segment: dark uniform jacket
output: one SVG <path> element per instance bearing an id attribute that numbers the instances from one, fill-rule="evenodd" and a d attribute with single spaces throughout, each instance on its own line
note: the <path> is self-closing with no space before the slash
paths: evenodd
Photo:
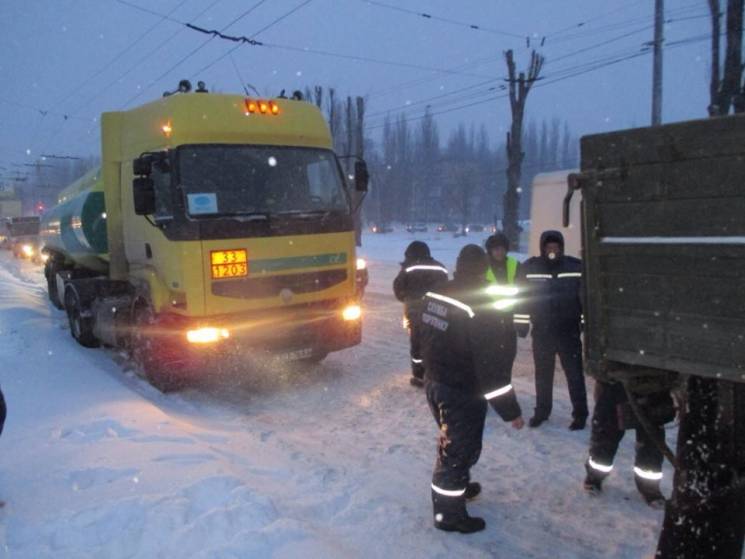
<path id="1" fill-rule="evenodd" d="M 563 255 L 552 261 L 545 254 L 545 239 L 550 235 L 564 239 L 559 232 L 549 231 L 542 236 L 541 243 L 542 256 L 527 259 L 519 269 L 518 284 L 521 288 L 522 312 L 529 316 L 534 330 L 560 329 L 569 325 L 579 325 L 582 317 L 581 291 L 582 269 L 582 261 L 572 256 Z"/>
<path id="2" fill-rule="evenodd" d="M 404 262 L 399 273 L 395 279 L 393 285 L 394 293 L 397 299 L 405 304 L 405 313 L 407 318 L 411 319 L 413 314 L 417 316 L 422 312 L 422 299 L 427 292 L 446 282 L 448 278 L 448 271 L 441 263 L 431 258 L 424 258 Z"/>
<path id="3" fill-rule="evenodd" d="M 468 288 L 454 280 L 425 295 L 422 319 L 423 353 L 426 380 L 447 385 L 480 398 L 486 398 L 504 421 L 512 421 L 522 414 L 511 384 L 511 361 L 504 350 L 512 333 L 511 317 L 496 310 L 493 305 L 493 300 L 486 292 L 486 281 L 475 288 Z"/>

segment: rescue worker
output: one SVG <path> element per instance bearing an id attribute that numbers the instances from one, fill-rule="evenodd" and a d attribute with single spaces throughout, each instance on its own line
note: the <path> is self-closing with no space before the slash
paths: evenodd
<path id="1" fill-rule="evenodd" d="M 488 262 L 488 268 L 486 274 L 486 278 L 489 284 L 489 293 L 505 313 L 511 313 L 516 310 L 515 306 L 518 289 L 515 285 L 520 265 L 517 259 L 508 255 L 510 246 L 509 239 L 500 231 L 488 238 L 485 244 Z M 517 332 L 512 328 L 510 333 L 506 334 L 507 338 L 505 358 L 509 360 L 509 368 L 511 373 L 517 351 Z M 519 324 L 526 322 L 524 314 L 515 314 L 515 322 L 518 328 L 522 328 Z"/>
<path id="2" fill-rule="evenodd" d="M 568 388 L 573 409 L 570 430 L 580 430 L 585 428 L 588 415 L 588 409 L 585 382 L 583 372 L 581 334 L 582 308 L 580 296 L 582 265 L 581 260 L 564 254 L 564 237 L 559 231 L 545 231 L 540 238 L 540 256 L 531 258 L 524 262 L 520 270 L 518 284 L 524 290 L 525 312 L 530 314 L 515 317 L 532 324 L 532 342 L 535 370 L 536 402 L 535 413 L 528 423 L 531 428 L 538 427 L 549 418 L 552 410 L 553 386 L 556 354 L 558 354 L 567 379 Z"/>
<path id="3" fill-rule="evenodd" d="M 421 327 L 421 315 L 424 295 L 429 291 L 448 280 L 448 271 L 442 264 L 432 258 L 428 245 L 421 241 L 414 241 L 406 248 L 404 261 L 401 265 L 401 269 L 394 281 L 393 286 L 394 293 L 397 299 L 404 303 L 404 323 L 408 330 L 410 338 L 410 355 L 412 376 L 409 383 L 413 386 L 422 387 L 424 383 L 424 368 L 421 353 L 420 331 Z"/>
<path id="4" fill-rule="evenodd" d="M 481 492 L 481 485 L 470 480 L 470 470 L 477 462 L 481 451 L 484 423 L 489 403 L 504 421 L 512 423 L 513 428 L 520 429 L 524 426 L 520 408 L 512 385 L 508 359 L 505 351 L 512 325 L 497 308 L 486 291 L 488 285 L 485 279 L 487 260 L 484 251 L 476 245 L 468 245 L 462 249 L 457 260 L 454 280 L 425 295 L 422 319 L 422 337 L 427 401 L 439 429 L 438 455 L 432 478 L 431 491 L 435 527 L 442 530 L 469 533 L 484 530 L 484 519 L 468 516 L 465 503 Z"/>
<path id="5" fill-rule="evenodd" d="M 509 239 L 500 231 L 489 237 L 486 241 L 485 246 L 488 259 L 488 267 L 486 275 L 488 282 L 492 284 L 507 285 L 514 285 L 515 283 L 520 265 L 517 259 L 508 255 L 510 247 Z"/>
<path id="6" fill-rule="evenodd" d="M 630 426 L 623 424 L 633 413 L 629 408 L 626 391 L 620 383 L 602 381 L 598 380 L 595 386 L 595 408 L 593 413 L 589 456 L 585 464 L 587 474 L 584 484 L 585 490 L 592 494 L 598 494 L 602 489 L 602 483 L 612 470 L 615 454 L 627 428 L 634 428 L 636 432 L 636 453 L 634 470 L 636 486 L 646 503 L 656 508 L 664 506 L 665 501 L 659 487 L 663 476 L 662 471 L 663 455 L 661 450 L 643 427 L 637 423 Z M 654 428 L 654 436 L 660 441 L 664 440 L 664 423 L 672 421 L 675 415 L 673 402 L 669 392 L 655 392 L 639 400 L 639 406 L 653 413 L 646 414 Z"/>

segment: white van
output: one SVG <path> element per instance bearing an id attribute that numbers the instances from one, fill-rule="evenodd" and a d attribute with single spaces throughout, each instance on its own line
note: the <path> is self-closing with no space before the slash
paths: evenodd
<path id="1" fill-rule="evenodd" d="M 556 230 L 563 233 L 565 240 L 565 254 L 581 258 L 581 216 L 580 212 L 581 196 L 581 191 L 575 190 L 571 203 L 571 219 L 569 228 L 563 227 L 563 201 L 567 191 L 567 178 L 572 173 L 578 173 L 576 169 L 537 174 L 532 183 L 531 212 L 531 221 L 529 243 L 529 256 L 535 256 L 541 254 L 539 245 L 541 233 L 547 230 Z"/>

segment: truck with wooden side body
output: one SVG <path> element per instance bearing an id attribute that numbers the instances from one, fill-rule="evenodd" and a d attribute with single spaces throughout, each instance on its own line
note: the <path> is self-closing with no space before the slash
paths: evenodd
<path id="1" fill-rule="evenodd" d="M 172 95 L 130 110 L 101 115 L 101 165 L 60 193 L 59 203 L 42 217 L 41 237 L 48 259 L 45 270 L 51 302 L 67 311 L 73 337 L 84 346 L 105 345 L 128 348 L 150 381 L 162 389 L 175 389 L 191 376 L 204 376 L 255 348 L 269 349 L 288 358 L 320 362 L 327 354 L 361 342 L 361 299 L 367 275 L 364 261 L 356 258 L 351 189 L 334 152 L 328 127 L 317 107 L 298 98 L 258 99 L 200 91 Z M 367 168 L 361 160 L 355 164 L 354 187 L 361 192 L 367 188 Z"/>
<path id="2" fill-rule="evenodd" d="M 564 208 L 566 225 L 572 193 L 581 189 L 584 268 L 585 364 L 587 373 L 602 381 L 623 383 L 638 421 L 644 425 L 651 410 L 639 404 L 650 391 L 682 388 L 677 456 L 657 441 L 675 466 L 674 492 L 668 504 L 657 557 L 696 557 L 741 558 L 745 520 L 745 114 L 583 137 L 581 143 L 581 172 L 571 177 Z"/>

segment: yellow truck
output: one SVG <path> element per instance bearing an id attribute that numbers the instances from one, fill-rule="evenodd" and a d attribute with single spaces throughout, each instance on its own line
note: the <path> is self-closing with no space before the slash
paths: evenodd
<path id="1" fill-rule="evenodd" d="M 205 377 L 221 367 L 239 365 L 242 356 L 256 348 L 273 351 L 288 359 L 318 362 L 329 353 L 361 343 L 361 299 L 368 276 L 364 260 L 356 258 L 351 189 L 367 191 L 368 173 L 364 161 L 358 160 L 348 181 L 334 152 L 328 127 L 319 109 L 297 97 L 265 99 L 202 92 L 175 94 L 130 110 L 101 115 L 102 165 L 60 193 L 58 204 L 43 216 L 41 230 L 43 250 L 49 256 L 45 268 L 50 301 L 67 312 L 72 335 L 81 345 L 126 347 L 151 383 L 163 390 L 177 389 L 193 377 Z"/>

